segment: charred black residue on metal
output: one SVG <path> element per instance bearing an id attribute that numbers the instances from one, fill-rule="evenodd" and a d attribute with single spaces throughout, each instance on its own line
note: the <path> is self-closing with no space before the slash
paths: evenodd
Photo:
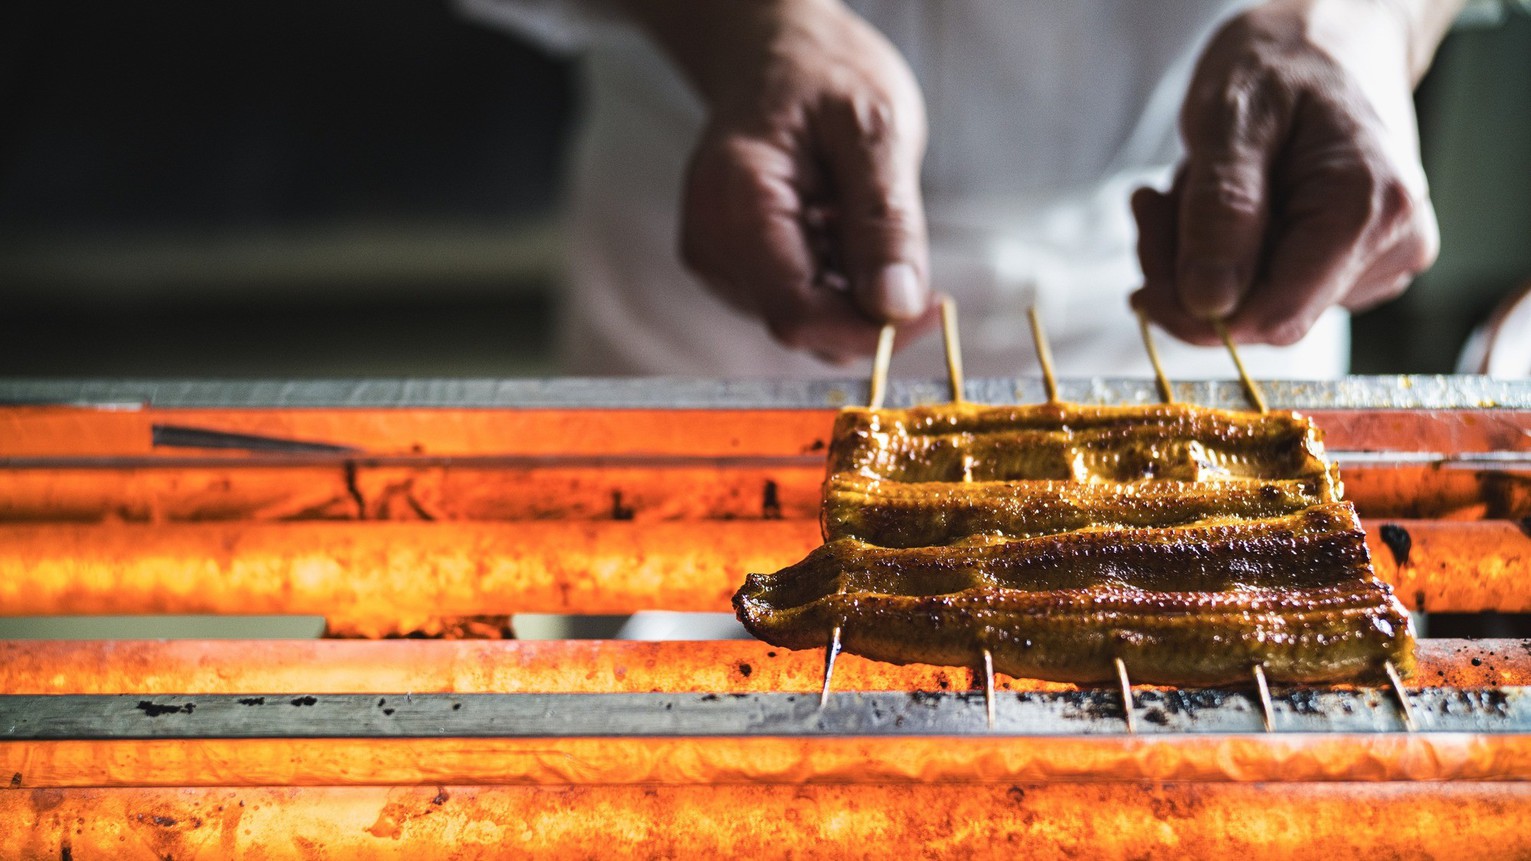
<path id="1" fill-rule="evenodd" d="M 382 713 L 386 716 L 392 716 L 396 710 L 391 708 L 383 708 Z"/>
<path id="2" fill-rule="evenodd" d="M 163 715 L 180 713 L 191 714 L 195 711 L 195 704 L 190 702 L 178 705 L 163 705 L 146 700 L 137 702 L 136 708 L 149 717 L 158 717 Z"/>
<path id="3" fill-rule="evenodd" d="M 1058 695 L 1064 706 L 1062 717 L 1069 719 L 1093 721 L 1098 720 L 1121 720 L 1124 715 L 1123 704 L 1119 693 L 1102 690 L 1076 690 L 1064 692 Z"/>
<path id="4" fill-rule="evenodd" d="M 1323 712 L 1318 703 L 1318 692 L 1312 689 L 1298 688 L 1292 690 L 1283 698 L 1291 707 L 1295 713 L 1316 716 L 1321 716 Z"/>
<path id="5" fill-rule="evenodd" d="M 752 675 L 753 669 L 750 664 L 741 662 L 738 667 L 739 671 L 743 677 L 747 678 Z"/>
<path id="6" fill-rule="evenodd" d="M 71 844 L 66 841 L 60 845 L 60 857 L 61 861 L 73 861 L 73 857 Z"/>
<path id="7" fill-rule="evenodd" d="M 1486 688 L 1484 689 L 1459 689 L 1448 692 L 1442 689 L 1443 696 L 1437 708 L 1441 715 L 1448 715 L 1460 712 L 1467 714 L 1478 712 L 1488 713 L 1502 718 L 1508 714 L 1508 697 L 1501 688 Z"/>
<path id="8" fill-rule="evenodd" d="M 1389 549 L 1397 565 L 1401 567 L 1408 564 L 1412 545 L 1412 538 L 1409 532 L 1405 528 L 1393 523 L 1384 523 L 1380 528 L 1379 533 L 1382 540 Z"/>
<path id="9" fill-rule="evenodd" d="M 1145 719 L 1161 726 L 1169 724 L 1171 717 L 1183 715 L 1190 720 L 1195 720 L 1199 711 L 1203 709 L 1214 709 L 1222 707 L 1226 703 L 1227 692 L 1219 689 L 1182 689 L 1178 688 L 1161 691 L 1142 691 L 1135 694 Z"/>
<path id="10" fill-rule="evenodd" d="M 257 706 L 265 704 L 265 698 L 261 696 L 259 697 L 247 697 L 241 698 L 237 701 L 242 705 L 249 706 Z"/>
<path id="11" fill-rule="evenodd" d="M 10 787 L 15 788 L 21 786 L 23 781 L 23 774 L 16 771 L 10 781 Z"/>
<path id="12" fill-rule="evenodd" d="M 346 460 L 343 465 L 343 478 L 345 487 L 356 508 L 357 518 L 363 520 L 367 519 L 367 515 L 365 499 L 361 492 L 357 481 L 358 471 L 357 463 L 352 460 Z"/>
<path id="13" fill-rule="evenodd" d="M 773 480 L 767 479 L 764 484 L 762 496 L 762 519 L 782 519 L 782 511 L 779 496 L 779 489 L 777 483 Z"/>
<path id="14" fill-rule="evenodd" d="M 318 701 L 316 697 L 310 695 L 295 698 L 290 701 L 290 705 L 297 707 L 314 706 Z"/>
<path id="15" fill-rule="evenodd" d="M 431 803 L 438 806 L 442 805 L 451 797 L 445 789 L 446 788 L 439 788 L 438 794 L 431 800 Z"/>
<path id="16" fill-rule="evenodd" d="M 911 691 L 909 695 L 911 699 L 915 704 L 929 708 L 933 708 L 937 707 L 943 698 L 942 694 L 933 692 L 923 691 Z"/>
<path id="17" fill-rule="evenodd" d="M 452 706 L 452 711 L 459 711 L 462 707 L 462 703 L 454 703 Z"/>
<path id="18" fill-rule="evenodd" d="M 612 490 L 612 504 L 611 515 L 613 520 L 622 521 L 629 521 L 633 520 L 635 513 L 634 509 L 623 505 L 621 490 Z"/>
<path id="19" fill-rule="evenodd" d="M 716 702 L 721 698 L 716 694 L 708 694 L 701 697 L 701 702 Z"/>

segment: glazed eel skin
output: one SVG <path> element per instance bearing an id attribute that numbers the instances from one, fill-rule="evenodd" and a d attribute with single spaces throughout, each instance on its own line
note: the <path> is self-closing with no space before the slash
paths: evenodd
<path id="1" fill-rule="evenodd" d="M 1041 404 L 1006 408 L 957 403 L 897 410 L 843 409 L 837 418 L 830 447 L 829 472 L 905 482 L 1051 480 L 1124 482 L 1148 479 L 1203 480 L 1229 478 L 1322 480 L 1329 473 L 1320 436 L 1309 420 L 1290 412 L 1240 413 L 1174 404 L 1139 407 L 1092 407 L 1070 404 Z"/>
<path id="2" fill-rule="evenodd" d="M 898 548 L 945 544 L 982 533 L 1023 539 L 1098 526 L 1146 527 L 1182 525 L 1213 517 L 1262 518 L 1297 513 L 1318 504 L 1339 501 L 1338 482 L 1330 477 L 1288 480 L 1142 481 L 1127 483 L 1043 481 L 976 482 L 892 482 L 853 474 L 831 476 L 826 483 L 821 516 L 825 541 L 851 537 L 876 545 Z"/>
<path id="3" fill-rule="evenodd" d="M 1097 407 L 1063 404 L 995 408 L 959 403 L 902 410 L 843 409 L 835 425 L 822 518 L 827 544 L 777 574 L 751 574 L 733 600 L 739 617 L 757 637 L 787 648 L 823 648 L 838 625 L 845 650 L 889 662 L 975 666 L 987 648 L 999 673 L 1072 682 L 1102 682 L 1114 678 L 1113 658 L 1123 658 L 1136 682 L 1185 685 L 1247 683 L 1251 664 L 1262 663 L 1273 680 L 1325 683 L 1379 677 L 1386 659 L 1406 675 L 1413 667 L 1411 621 L 1387 585 L 1374 578 L 1360 525 L 1311 421 L 1292 413 L 1251 414 L 1176 405 Z"/>
<path id="4" fill-rule="evenodd" d="M 1169 528 L 1093 528 L 1035 538 L 978 538 L 942 547 L 883 548 L 854 539 L 833 540 L 777 575 L 750 575 L 733 601 L 739 617 L 756 637 L 786 648 L 823 648 L 836 624 L 842 627 L 845 650 L 892 663 L 974 664 L 985 647 L 992 652 L 998 672 L 1075 683 L 1112 679 L 1114 657 L 1123 657 L 1137 682 L 1202 686 L 1247 681 L 1251 664 L 1262 661 L 1273 680 L 1323 682 L 1375 676 L 1388 658 L 1405 674 L 1413 668 L 1411 620 L 1387 585 L 1370 577 L 1369 554 L 1352 506 L 1338 501 L 1278 517 L 1250 520 L 1222 517 Z"/>

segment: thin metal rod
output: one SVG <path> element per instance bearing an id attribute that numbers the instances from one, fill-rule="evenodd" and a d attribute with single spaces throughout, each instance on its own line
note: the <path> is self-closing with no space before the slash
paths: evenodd
<path id="1" fill-rule="evenodd" d="M 1122 658 L 1118 657 L 1113 659 L 1120 686 L 1123 701 L 1124 715 L 1127 731 L 1133 735 L 1136 731 L 1134 713 L 1134 701 L 1129 678 L 1125 664 Z"/>
<path id="2" fill-rule="evenodd" d="M 941 315 L 945 354 L 951 390 L 951 399 L 953 403 L 963 402 L 965 388 L 955 300 L 948 296 L 943 298 L 941 304 Z"/>
<path id="3" fill-rule="evenodd" d="M 1220 321 L 1213 321 L 1213 326 L 1229 353 L 1235 365 L 1247 397 L 1255 408 L 1262 414 L 1268 412 L 1267 406 L 1260 389 L 1248 373 L 1225 325 Z"/>
<path id="4" fill-rule="evenodd" d="M 1141 337 L 1155 376 L 1157 388 L 1161 399 L 1166 405 L 1174 403 L 1173 391 L 1169 380 L 1164 370 L 1152 336 L 1150 324 L 1145 313 L 1142 309 L 1135 309 L 1139 324 Z"/>
<path id="5" fill-rule="evenodd" d="M 868 408 L 874 410 L 881 409 L 884 403 L 895 332 L 895 326 L 890 323 L 883 326 L 880 332 L 873 363 L 870 385 Z"/>
<path id="6" fill-rule="evenodd" d="M 1274 733 L 1274 712 L 1272 700 L 1263 664 L 1255 664 L 1252 669 L 1255 680 L 1263 715 L 1265 731 Z"/>
<path id="7" fill-rule="evenodd" d="M 1404 724 L 1407 731 L 1412 732 L 1416 731 L 1417 725 L 1410 700 L 1403 686 L 1399 673 L 1391 660 L 1386 660 L 1383 665 L 1393 692 L 1399 704 Z"/>
<path id="8" fill-rule="evenodd" d="M 826 707 L 829 696 L 834 668 L 836 660 L 842 648 L 842 626 L 833 627 L 831 641 L 826 651 L 825 666 L 820 701 L 820 708 Z"/>
<path id="9" fill-rule="evenodd" d="M 995 690 L 995 674 L 991 649 L 984 648 L 983 653 L 985 693 L 985 701 L 987 725 L 991 730 L 995 725 L 996 695 Z"/>
<path id="10" fill-rule="evenodd" d="M 1048 403 L 1055 403 L 1059 402 L 1057 385 L 1050 348 L 1036 307 L 1032 306 L 1028 311 L 1029 320 L 1034 340 L 1035 349 L 1041 370 Z"/>

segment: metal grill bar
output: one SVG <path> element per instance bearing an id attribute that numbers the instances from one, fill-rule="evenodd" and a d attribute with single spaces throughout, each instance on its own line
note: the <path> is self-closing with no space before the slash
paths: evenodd
<path id="1" fill-rule="evenodd" d="M 822 710 L 815 696 L 803 694 L 588 694 L 364 695 L 253 694 L 142 697 L 138 695 L 0 696 L 0 740 L 70 740 L 313 738 L 456 738 L 925 736 L 996 734 L 1015 736 L 1113 735 L 1125 732 L 1115 691 L 1068 691 L 996 694 L 994 726 L 989 730 L 982 693 L 832 693 Z M 1261 706 L 1252 692 L 1182 689 L 1138 692 L 1139 733 L 1160 735 L 1264 733 Z M 1405 731 L 1401 712 L 1383 690 L 1302 690 L 1273 693 L 1273 705 L 1281 733 L 1385 733 Z M 1531 733 L 1531 687 L 1480 689 L 1425 688 L 1411 693 L 1423 733 Z"/>
<path id="2" fill-rule="evenodd" d="M 0 404 L 153 406 L 159 408 L 252 407 L 374 407 L 677 408 L 832 408 L 868 402 L 867 379 L 800 381 L 673 379 L 663 378 L 603 379 L 562 378 L 545 380 L 409 379 L 278 381 L 221 381 L 158 379 L 116 380 L 0 380 Z M 1472 376 L 1407 376 L 1355 376 L 1333 381 L 1260 381 L 1260 386 L 1271 409 L 1438 409 L 1531 408 L 1531 382 Z M 1060 400 L 1081 403 L 1155 403 L 1161 400 L 1153 379 L 1090 378 L 1058 381 Z M 965 381 L 964 398 L 977 403 L 1033 403 L 1047 399 L 1040 379 L 969 379 Z M 1233 409 L 1247 409 L 1245 392 L 1237 380 L 1177 381 L 1172 388 L 1177 401 Z M 890 380 L 885 406 L 896 407 L 947 401 L 951 394 L 947 380 Z"/>

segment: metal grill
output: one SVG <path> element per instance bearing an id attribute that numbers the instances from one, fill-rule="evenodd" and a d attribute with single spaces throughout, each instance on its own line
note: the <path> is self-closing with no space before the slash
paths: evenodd
<path id="1" fill-rule="evenodd" d="M 744 641 L 673 643 L 459 639 L 500 635 L 518 612 L 625 613 L 648 609 L 724 610 L 746 571 L 776 570 L 818 544 L 818 493 L 833 408 L 866 398 L 865 382 L 499 381 L 0 383 L 0 611 L 8 615 L 246 613 L 322 614 L 332 638 L 315 641 L 0 642 L 0 822 L 0 855 L 30 857 L 272 855 L 500 857 L 509 847 L 547 854 L 870 854 L 917 842 L 965 853 L 1074 858 L 1081 854 L 1193 857 L 1254 848 L 1271 857 L 1311 853 L 1314 843 L 1404 854 L 1458 851 L 1462 821 L 1503 856 L 1531 853 L 1518 821 L 1531 809 L 1531 640 L 1421 640 L 1418 673 L 1397 693 L 1386 689 L 1273 687 L 1269 730 L 1257 689 L 1084 688 L 1000 676 L 988 725 L 981 668 L 893 667 L 842 655 L 827 704 L 818 703 L 823 657 Z M 1414 610 L 1531 611 L 1531 384 L 1455 376 L 1262 384 L 1271 407 L 1312 413 L 1365 521 L 1377 572 Z M 1160 396 L 1150 381 L 1062 380 L 1059 397 L 1086 403 L 1154 403 Z M 967 380 L 967 399 L 1001 404 L 1042 399 L 1037 381 Z M 1177 400 L 1239 408 L 1245 395 L 1236 383 L 1179 383 Z M 892 383 L 889 406 L 947 399 L 946 382 Z"/>

